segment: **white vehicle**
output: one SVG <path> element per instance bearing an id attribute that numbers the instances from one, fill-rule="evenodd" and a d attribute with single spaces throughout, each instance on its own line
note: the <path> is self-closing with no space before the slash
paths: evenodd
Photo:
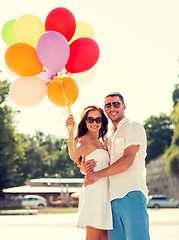
<path id="1" fill-rule="evenodd" d="M 22 200 L 22 205 L 23 207 L 38 208 L 46 207 L 47 206 L 47 202 L 45 198 L 38 195 L 25 195 L 23 199 Z"/>
<path id="2" fill-rule="evenodd" d="M 163 195 L 150 195 L 148 199 L 148 207 L 151 208 L 179 208 L 179 200 L 175 200 L 167 196 Z"/>

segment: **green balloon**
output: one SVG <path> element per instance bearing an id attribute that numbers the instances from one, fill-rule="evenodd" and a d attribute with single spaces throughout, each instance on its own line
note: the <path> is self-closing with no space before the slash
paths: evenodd
<path id="1" fill-rule="evenodd" d="M 14 29 L 14 25 L 16 21 L 17 20 L 11 20 L 6 23 L 4 25 L 2 29 L 2 37 L 5 43 L 9 46 L 15 43 L 19 42 L 15 34 Z"/>

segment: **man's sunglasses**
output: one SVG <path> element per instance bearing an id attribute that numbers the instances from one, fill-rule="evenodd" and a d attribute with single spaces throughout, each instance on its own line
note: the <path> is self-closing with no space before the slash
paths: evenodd
<path id="1" fill-rule="evenodd" d="M 103 106 L 107 109 L 110 109 L 112 105 L 114 108 L 120 108 L 121 104 L 120 102 L 111 102 L 113 103 L 108 103 Z"/>
<path id="2" fill-rule="evenodd" d="M 87 117 L 86 120 L 86 122 L 90 123 L 90 124 L 94 122 L 94 120 L 97 124 L 102 123 L 102 117 L 92 118 L 94 117 Z"/>

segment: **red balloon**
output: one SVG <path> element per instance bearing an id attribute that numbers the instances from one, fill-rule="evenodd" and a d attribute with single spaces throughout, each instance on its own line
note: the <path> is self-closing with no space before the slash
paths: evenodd
<path id="1" fill-rule="evenodd" d="M 57 8 L 56 8 L 49 13 L 46 19 L 45 23 L 45 27 L 46 31 L 52 31 L 50 30 L 56 31 L 62 34 L 67 40 L 68 41 L 70 41 L 74 34 L 76 29 L 76 21 L 73 15 L 68 9 L 61 7 Z"/>
<path id="2" fill-rule="evenodd" d="M 80 38 L 76 40 L 70 44 L 70 56 L 68 61 L 65 67 L 68 72 L 73 73 L 83 72 L 88 70 L 94 66 L 98 60 L 99 56 L 99 49 L 98 45 L 94 40 L 90 38 L 84 37 L 85 38 Z"/>

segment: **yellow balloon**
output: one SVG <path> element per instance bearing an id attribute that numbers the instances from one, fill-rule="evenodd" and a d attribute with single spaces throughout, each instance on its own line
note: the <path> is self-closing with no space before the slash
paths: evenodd
<path id="1" fill-rule="evenodd" d="M 23 15 L 16 20 L 14 28 L 16 36 L 20 42 L 26 43 L 34 47 L 38 46 L 37 45 L 37 43 L 41 35 L 45 33 L 45 28 L 41 20 L 37 17 L 33 15 L 29 14 L 24 14 L 26 15 Z"/>
<path id="2" fill-rule="evenodd" d="M 75 40 L 79 38 L 86 37 L 88 37 L 94 39 L 94 32 L 92 28 L 88 23 L 81 21 L 77 21 L 76 24 L 76 29 L 75 33 L 73 37 L 70 41 L 69 44 Z"/>

